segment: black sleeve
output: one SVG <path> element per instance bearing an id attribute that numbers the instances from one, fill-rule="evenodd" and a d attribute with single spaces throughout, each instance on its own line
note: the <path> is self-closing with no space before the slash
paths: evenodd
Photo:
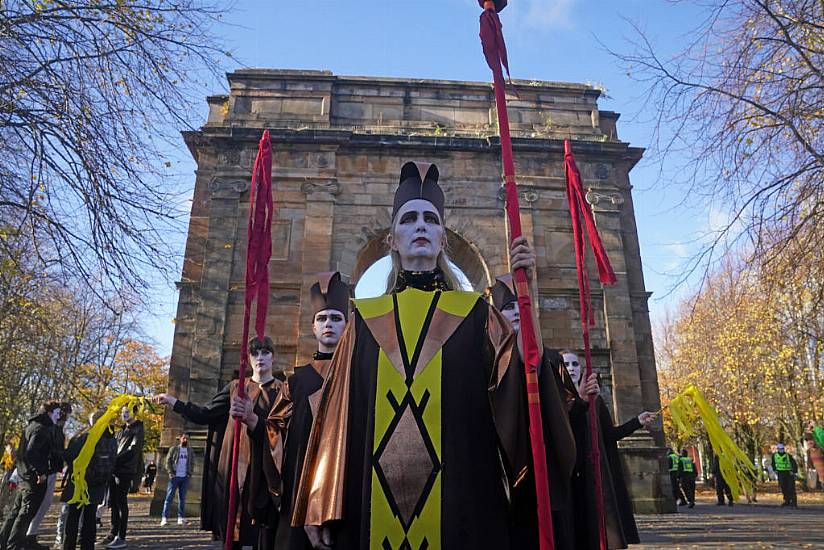
<path id="1" fill-rule="evenodd" d="M 633 418 L 621 425 L 615 426 L 610 412 L 603 400 L 598 398 L 598 410 L 601 422 L 601 427 L 603 431 L 604 439 L 616 442 L 630 435 L 642 427 L 640 422 L 637 417 Z"/>
<path id="2" fill-rule="evenodd" d="M 26 461 L 31 469 L 37 474 L 41 474 L 45 475 L 49 473 L 49 464 L 50 452 L 53 442 L 53 438 L 50 427 L 44 426 L 39 423 L 35 423 L 27 440 L 27 445 L 25 455 Z"/>
<path id="3" fill-rule="evenodd" d="M 229 416 L 230 404 L 230 385 L 226 385 L 205 406 L 200 406 L 190 402 L 185 402 L 178 399 L 173 408 L 174 411 L 193 423 L 201 425 L 212 425 L 225 423 Z"/>
<path id="4" fill-rule="evenodd" d="M 71 465 L 73 462 L 79 455 L 87 437 L 87 433 L 83 434 L 75 437 L 73 437 L 70 441 L 65 453 L 65 460 Z"/>
<path id="5" fill-rule="evenodd" d="M 269 411 L 264 409 L 260 402 L 260 398 L 254 405 L 254 412 L 258 419 L 254 431 L 244 424 L 243 425 L 246 429 L 247 434 L 253 441 L 262 442 L 266 437 L 266 421 L 268 417 Z"/>

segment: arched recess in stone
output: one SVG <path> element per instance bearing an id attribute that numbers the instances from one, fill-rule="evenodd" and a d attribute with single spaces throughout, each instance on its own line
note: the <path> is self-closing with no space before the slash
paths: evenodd
<path id="1" fill-rule="evenodd" d="M 489 268 L 478 247 L 451 229 L 447 228 L 448 253 L 451 261 L 462 270 L 476 291 L 481 292 L 491 284 Z M 389 249 L 386 243 L 387 227 L 375 232 L 357 254 L 351 272 L 350 283 L 354 289 L 360 278 L 369 267 L 389 253 Z"/>

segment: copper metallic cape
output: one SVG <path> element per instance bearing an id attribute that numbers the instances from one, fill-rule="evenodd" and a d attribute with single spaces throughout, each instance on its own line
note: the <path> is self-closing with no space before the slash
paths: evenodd
<path id="1" fill-rule="evenodd" d="M 278 471 L 282 473 L 283 484 L 280 522 L 277 530 L 275 546 L 278 550 L 309 550 L 311 547 L 303 527 L 291 527 L 291 521 L 295 492 L 297 488 L 311 429 L 313 417 L 319 403 L 322 385 L 331 360 L 313 360 L 312 362 L 296 369 L 275 401 L 267 420 L 267 433 L 272 457 Z"/>
<path id="2" fill-rule="evenodd" d="M 509 548 L 508 495 L 514 479 L 523 477 L 529 463 L 529 448 L 520 443 L 529 436 L 525 421 L 526 399 L 514 351 L 515 337 L 505 319 L 474 292 L 426 292 L 411 288 L 400 293 L 355 302 L 356 308 L 332 359 L 311 433 L 293 515 L 292 525 L 318 525 L 338 520 L 352 532 L 348 542 L 339 540 L 339 547 L 419 547 L 422 536 L 430 549 L 441 547 L 441 537 L 426 531 L 413 534 L 410 526 L 427 514 L 431 494 L 435 494 L 436 519 L 454 513 L 455 522 L 447 517 L 430 529 L 444 534 L 444 540 L 456 540 L 456 524 L 476 527 L 459 535 L 476 548 Z M 437 486 L 413 507 L 403 486 L 386 487 L 394 480 L 417 476 L 421 462 L 414 443 L 425 438 L 430 458 L 435 464 L 428 487 Z M 373 514 L 375 486 L 383 490 L 379 497 L 391 502 L 394 517 L 383 508 L 379 513 L 405 528 L 392 543 L 368 539 L 375 526 L 366 515 Z M 387 393 L 378 375 L 401 379 Z M 347 472 L 361 472 L 363 479 L 346 482 Z M 377 417 L 380 408 L 394 418 L 388 423 Z M 368 425 L 350 426 L 353 415 Z M 345 509 L 345 502 L 360 504 L 363 509 Z M 426 408 L 429 396 L 441 409 Z M 428 387 L 415 386 L 419 380 L 429 377 Z M 449 494 L 455 487 L 473 494 Z M 489 497 L 480 503 L 474 500 L 479 493 Z M 401 452 L 386 457 L 385 449 Z M 483 453 L 469 458 L 467 450 Z M 442 425 L 427 425 L 434 417 Z M 409 316 L 419 319 L 416 326 Z M 459 462 L 446 462 L 460 456 Z"/>

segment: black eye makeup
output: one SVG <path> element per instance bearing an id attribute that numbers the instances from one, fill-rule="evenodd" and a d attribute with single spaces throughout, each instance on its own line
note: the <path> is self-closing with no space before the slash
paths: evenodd
<path id="1" fill-rule="evenodd" d="M 414 223 L 417 219 L 417 212 L 413 211 L 410 211 L 401 216 L 400 223 L 403 224 L 410 223 Z"/>
<path id="2" fill-rule="evenodd" d="M 424 221 L 427 223 L 435 224 L 436 225 L 440 225 L 440 221 L 437 214 L 436 213 L 428 211 L 424 213 Z"/>

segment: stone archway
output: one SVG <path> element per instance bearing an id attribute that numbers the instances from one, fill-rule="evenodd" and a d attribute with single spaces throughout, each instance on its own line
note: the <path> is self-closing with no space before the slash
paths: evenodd
<path id="1" fill-rule="evenodd" d="M 458 233 L 447 227 L 448 253 L 451 261 L 460 268 L 471 284 L 475 291 L 482 292 L 491 284 L 490 270 L 478 247 Z M 374 232 L 372 236 L 357 254 L 351 273 L 350 284 L 354 288 L 369 267 L 389 253 L 389 249 L 386 243 L 388 228 L 384 228 Z"/>

